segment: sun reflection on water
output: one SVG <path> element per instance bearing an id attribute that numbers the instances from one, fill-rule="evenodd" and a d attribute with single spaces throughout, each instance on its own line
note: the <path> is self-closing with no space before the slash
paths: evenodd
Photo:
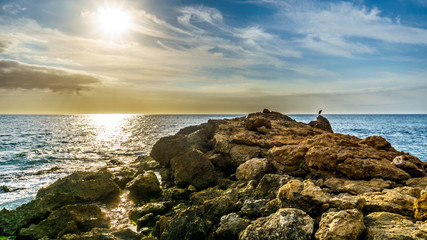
<path id="1" fill-rule="evenodd" d="M 96 114 L 92 115 L 89 115 L 90 122 L 93 126 L 96 133 L 96 142 L 105 142 L 114 141 L 119 139 L 121 140 L 125 140 L 130 137 L 129 132 L 126 134 L 124 130 L 126 124 L 133 115 L 129 114 Z"/>

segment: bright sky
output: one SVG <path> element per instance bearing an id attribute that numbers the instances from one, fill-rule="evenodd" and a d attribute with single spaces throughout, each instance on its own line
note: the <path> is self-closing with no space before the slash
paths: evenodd
<path id="1" fill-rule="evenodd" d="M 427 0 L 349 1 L 280 0 L 182 0 L 178 1 L 162 0 L 127 1 L 123 0 L 47 0 L 41 1 L 19 0 L 0 0 L 0 113 L 248 113 L 266 108 L 287 113 L 316 113 L 320 108 L 326 113 L 427 113 Z"/>

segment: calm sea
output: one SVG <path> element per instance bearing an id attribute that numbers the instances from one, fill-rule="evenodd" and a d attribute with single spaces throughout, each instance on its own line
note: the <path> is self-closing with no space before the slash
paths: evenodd
<path id="1" fill-rule="evenodd" d="M 111 160 L 121 161 L 125 163 L 135 160 L 137 156 L 149 153 L 154 143 L 161 137 L 173 134 L 183 127 L 203 123 L 210 119 L 232 118 L 242 115 L 0 115 L 0 185 L 6 185 L 16 190 L 8 193 L 0 192 L 0 210 L 4 207 L 12 209 L 33 199 L 38 189 L 51 183 L 57 179 L 77 170 L 90 170 L 105 166 Z M 409 152 L 427 162 L 427 115 L 325 115 L 330 121 L 335 132 L 354 135 L 361 138 L 374 135 L 384 136 L 398 150 Z M 315 119 L 317 115 L 289 115 L 298 121 L 307 122 Z M 54 171 L 43 171 L 53 168 L 57 169 Z"/>

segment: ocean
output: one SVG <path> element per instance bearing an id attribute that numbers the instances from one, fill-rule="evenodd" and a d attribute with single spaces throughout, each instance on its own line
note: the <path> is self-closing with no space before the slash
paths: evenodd
<path id="1" fill-rule="evenodd" d="M 0 185 L 6 185 L 15 191 L 9 192 L 0 192 L 0 209 L 6 208 L 13 209 L 33 199 L 38 189 L 48 185 L 58 179 L 76 171 L 94 170 L 106 166 L 108 162 L 112 160 L 125 163 L 133 161 L 140 155 L 148 154 L 156 141 L 162 137 L 174 134 L 181 128 L 206 122 L 211 119 L 235 118 L 243 115 L 0 115 Z M 427 115 L 324 115 L 331 122 L 334 132 L 353 135 L 362 138 L 374 135 L 384 136 L 398 150 L 408 152 L 427 162 Z M 316 119 L 316 115 L 288 115 L 296 120 L 305 123 Z"/>

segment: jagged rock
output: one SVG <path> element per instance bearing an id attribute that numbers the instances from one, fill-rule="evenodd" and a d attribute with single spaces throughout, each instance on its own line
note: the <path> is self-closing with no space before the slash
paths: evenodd
<path id="1" fill-rule="evenodd" d="M 385 189 L 381 192 L 376 192 L 366 193 L 359 195 L 361 197 L 365 199 L 364 211 L 369 212 L 388 212 L 401 214 L 407 216 L 413 217 L 414 214 L 413 209 L 413 204 L 416 198 L 407 194 L 403 193 L 396 189 Z"/>
<path id="2" fill-rule="evenodd" d="M 6 185 L 1 185 L 0 188 L 0 193 L 3 192 L 10 192 L 13 190 L 11 188 Z"/>
<path id="3" fill-rule="evenodd" d="M 193 204 L 198 205 L 202 204 L 206 201 L 213 199 L 222 195 L 223 195 L 224 191 L 224 190 L 217 189 L 213 188 L 208 188 L 199 192 L 195 192 L 190 195 L 190 200 Z"/>
<path id="4" fill-rule="evenodd" d="M 319 114 L 316 121 L 312 121 L 307 125 L 310 125 L 312 127 L 324 130 L 325 131 L 333 133 L 333 131 L 329 121 L 324 117 L 320 115 Z"/>
<path id="5" fill-rule="evenodd" d="M 162 194 L 162 196 L 168 199 L 177 200 L 182 200 L 187 199 L 188 201 L 191 192 L 187 189 L 176 187 L 173 187 L 169 188 L 163 189 Z"/>
<path id="6" fill-rule="evenodd" d="M 329 208 L 328 202 L 329 198 L 322 190 L 322 189 L 309 180 L 302 182 L 298 180 L 290 180 L 288 183 L 280 188 L 278 193 L 278 197 L 282 202 L 283 207 L 290 207 L 297 208 L 301 209 L 310 214 L 314 214 L 320 211 L 325 210 L 324 207 Z"/>
<path id="7" fill-rule="evenodd" d="M 319 228 L 315 235 L 316 239 L 321 240 L 355 240 L 359 238 L 365 229 L 364 219 L 362 213 L 355 209 L 350 209 L 334 212 L 327 212 L 322 215 L 321 220 L 319 224 Z"/>
<path id="8" fill-rule="evenodd" d="M 369 192 L 379 192 L 386 188 L 390 188 L 392 186 L 392 182 L 389 180 L 384 180 L 380 178 L 375 178 L 371 180 L 367 181 L 363 180 L 350 180 L 339 178 L 329 178 L 324 181 L 324 185 L 332 190 L 337 193 L 349 193 L 355 195 L 357 195 Z"/>
<path id="9" fill-rule="evenodd" d="M 169 223 L 165 230 L 161 235 L 160 240 L 176 240 L 174 239 L 191 240 L 206 239 L 208 235 L 208 232 L 212 224 L 204 218 L 203 213 L 200 207 L 191 207 L 182 211 L 175 215 L 171 218 Z"/>
<path id="10" fill-rule="evenodd" d="M 244 202 L 242 207 L 240 211 L 240 214 L 247 217 L 252 218 L 259 217 L 261 214 L 261 208 L 262 208 L 267 204 L 268 200 L 266 199 L 252 200 L 254 199 L 246 199 Z"/>
<path id="11" fill-rule="evenodd" d="M 104 213 L 102 213 L 99 207 L 95 205 L 84 205 L 78 204 L 76 205 L 68 205 L 51 213 L 48 218 L 35 225 L 33 223 L 30 227 L 21 229 L 19 234 L 26 237 L 30 237 L 38 239 L 45 237 L 52 238 L 58 238 L 67 233 L 74 233 L 78 234 L 82 232 L 89 232 L 93 227 L 104 228 L 109 228 L 109 222 Z"/>
<path id="12" fill-rule="evenodd" d="M 251 223 L 250 220 L 245 219 L 238 217 L 240 216 L 236 213 L 230 213 L 230 214 L 222 216 L 220 220 L 220 225 L 216 231 L 215 232 L 215 238 L 213 239 L 222 240 L 232 240 L 237 239 L 240 232 L 242 231 Z"/>
<path id="13" fill-rule="evenodd" d="M 63 193 L 72 195 L 77 201 L 82 203 L 99 201 L 104 202 L 111 202 L 117 200 L 120 193 L 120 189 L 117 184 L 113 180 L 114 176 L 108 172 L 102 171 L 100 172 L 77 172 L 72 174 L 67 177 L 58 180 L 49 186 L 38 191 L 36 198 L 42 198 L 49 194 L 57 195 Z"/>
<path id="14" fill-rule="evenodd" d="M 160 184 L 157 178 L 157 177 L 153 171 L 147 171 L 146 173 L 140 174 L 125 186 L 130 190 L 130 196 L 135 199 L 146 199 L 155 196 L 159 194 L 161 190 L 160 188 Z"/>
<path id="15" fill-rule="evenodd" d="M 264 158 L 252 158 L 239 166 L 236 171 L 236 176 L 237 180 L 254 180 L 259 181 L 269 170 L 269 166 L 267 160 Z"/>
<path id="16" fill-rule="evenodd" d="M 192 149 L 181 155 L 175 157 L 171 159 L 171 165 L 175 181 L 178 185 L 183 186 L 193 185 L 198 189 L 204 189 L 214 184 L 216 180 L 215 169 L 213 165 L 209 160 L 207 155 L 198 150 Z"/>
<path id="17" fill-rule="evenodd" d="M 275 147 L 271 148 L 267 153 L 268 158 L 272 163 L 276 169 L 284 173 L 295 176 L 305 176 L 306 172 L 303 168 L 305 161 L 305 155 L 308 150 L 308 147 L 304 145 L 303 146 L 297 145 L 283 145 L 285 146 Z"/>
<path id="18" fill-rule="evenodd" d="M 244 230 L 240 233 L 239 239 L 244 240 L 256 240 L 269 239 L 310 240 L 313 232 L 313 226 L 314 222 L 313 219 L 304 212 L 298 209 L 288 208 L 283 208 L 267 217 L 260 218 L 254 221 Z"/>
<path id="19" fill-rule="evenodd" d="M 164 214 L 170 210 L 172 206 L 172 204 L 168 202 L 152 202 L 144 205 L 140 207 L 134 208 L 129 212 L 129 217 L 130 219 L 135 221 L 147 214 L 151 213 L 154 215 Z"/>
<path id="20" fill-rule="evenodd" d="M 210 221 L 214 223 L 217 223 L 220 219 L 223 216 L 232 212 L 236 210 L 237 197 L 237 193 L 233 193 L 215 198 L 204 202 L 202 208 L 205 219 Z"/>
<path id="21" fill-rule="evenodd" d="M 402 169 L 413 177 L 422 177 L 425 175 L 424 168 L 424 163 L 417 158 L 408 154 L 398 156 L 393 159 L 392 164 L 397 167 Z"/>
<path id="22" fill-rule="evenodd" d="M 427 191 L 423 191 L 421 196 L 417 199 L 414 202 L 414 207 L 413 205 L 414 213 L 414 218 L 420 221 L 422 221 L 427 220 Z"/>
<path id="23" fill-rule="evenodd" d="M 259 129 L 263 127 L 266 128 L 271 129 L 271 121 L 263 117 L 257 117 L 255 118 L 247 118 L 245 122 L 245 127 L 247 130 L 254 131 L 259 131 Z"/>
<path id="24" fill-rule="evenodd" d="M 279 188 L 284 185 L 290 180 L 293 178 L 287 175 L 271 174 L 265 174 L 262 178 L 259 183 L 256 187 L 252 194 L 252 198 L 257 199 L 272 199 L 276 198 Z"/>
<path id="25" fill-rule="evenodd" d="M 343 194 L 339 194 L 330 198 L 328 202 L 330 206 L 330 207 L 335 208 L 341 210 L 352 209 L 356 209 L 360 211 L 364 208 L 366 202 L 364 198 L 359 196 L 355 196 L 345 193 Z"/>
<path id="26" fill-rule="evenodd" d="M 267 216 L 276 212 L 281 208 L 282 208 L 282 203 L 280 199 L 276 198 L 272 200 L 271 200 L 264 205 L 264 206 L 259 209 L 259 215 L 263 217 Z"/>
<path id="27" fill-rule="evenodd" d="M 420 222 L 414 223 L 409 217 L 405 217 L 398 214 L 386 212 L 375 212 L 370 214 L 365 217 L 366 233 L 366 240 L 380 240 L 389 239 L 404 240 L 408 239 L 419 240 L 423 240 L 427 239 L 427 227 L 425 222 Z"/>

